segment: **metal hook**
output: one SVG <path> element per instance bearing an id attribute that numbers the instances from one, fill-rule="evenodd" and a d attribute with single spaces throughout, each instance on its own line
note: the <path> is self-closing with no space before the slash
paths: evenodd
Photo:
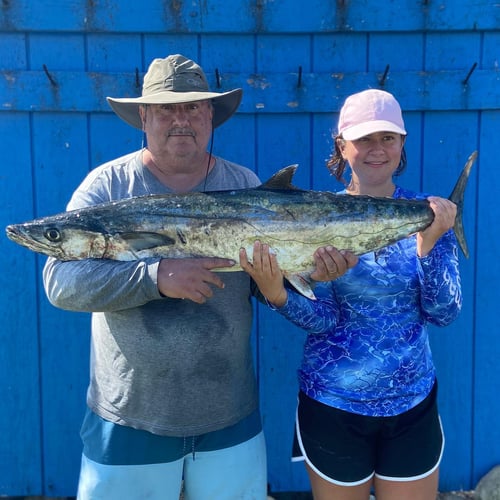
<path id="1" fill-rule="evenodd" d="M 302 66 L 299 66 L 298 71 L 298 77 L 297 84 L 297 88 L 300 88 L 302 85 Z"/>
<path id="2" fill-rule="evenodd" d="M 43 66 L 44 71 L 52 86 L 57 87 L 58 87 L 58 83 L 57 82 L 50 73 L 46 65 L 44 63 Z"/>
<path id="3" fill-rule="evenodd" d="M 217 88 L 221 88 L 221 83 L 220 74 L 218 68 L 216 68 L 215 71 L 216 82 Z"/>
<path id="4" fill-rule="evenodd" d="M 466 77 L 462 82 L 464 86 L 467 85 L 470 78 L 472 74 L 476 68 L 478 63 L 476 61 L 472 66 L 468 73 Z"/>
<path id="5" fill-rule="evenodd" d="M 383 74 L 380 80 L 379 79 L 379 84 L 382 88 L 384 86 L 389 72 L 390 66 L 388 63 Z"/>

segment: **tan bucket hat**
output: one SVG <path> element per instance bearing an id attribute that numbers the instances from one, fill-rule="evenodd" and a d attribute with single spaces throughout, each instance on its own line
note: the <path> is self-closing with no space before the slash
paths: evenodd
<path id="1" fill-rule="evenodd" d="M 144 79 L 141 97 L 133 98 L 117 98 L 107 97 L 107 101 L 115 113 L 126 122 L 136 128 L 142 129 L 142 123 L 139 113 L 139 106 L 143 104 L 176 104 L 211 99 L 214 108 L 213 127 L 217 127 L 230 118 L 236 111 L 242 99 L 242 89 L 237 89 L 223 93 L 210 92 L 205 74 L 200 66 L 193 61 L 177 53 L 163 59 L 159 58 L 153 60 L 149 67 Z"/>

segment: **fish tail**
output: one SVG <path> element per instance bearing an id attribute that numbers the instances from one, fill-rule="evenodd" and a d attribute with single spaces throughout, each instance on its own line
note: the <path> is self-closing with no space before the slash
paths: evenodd
<path id="1" fill-rule="evenodd" d="M 469 157 L 453 190 L 449 198 L 449 200 L 457 205 L 457 213 L 454 228 L 453 228 L 459 245 L 465 257 L 469 259 L 469 252 L 465 236 L 463 224 L 463 213 L 464 195 L 470 172 L 471 169 L 477 157 L 478 152 L 474 151 Z"/>

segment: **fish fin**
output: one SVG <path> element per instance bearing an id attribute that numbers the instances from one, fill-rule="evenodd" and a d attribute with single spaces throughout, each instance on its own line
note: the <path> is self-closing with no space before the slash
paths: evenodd
<path id="1" fill-rule="evenodd" d="M 312 280 L 310 278 L 310 274 L 306 273 L 299 273 L 291 274 L 284 272 L 284 276 L 295 289 L 300 293 L 306 297 L 312 300 L 316 300 L 316 297 L 311 287 Z"/>
<path id="2" fill-rule="evenodd" d="M 465 257 L 469 259 L 469 253 L 463 225 L 463 214 L 464 194 L 471 169 L 479 153 L 475 150 L 469 157 L 451 194 L 449 200 L 457 205 L 457 213 L 454 228 L 453 228 L 459 245 Z"/>
<path id="3" fill-rule="evenodd" d="M 256 189 L 279 189 L 298 190 L 298 188 L 291 183 L 293 177 L 298 167 L 298 164 L 290 165 L 285 167 L 277 172 L 263 184 Z"/>
<path id="4" fill-rule="evenodd" d="M 151 232 L 131 232 L 129 233 L 119 233 L 119 238 L 127 242 L 131 249 L 131 250 L 136 252 L 161 246 L 169 246 L 175 244 L 175 240 L 167 235 Z"/>

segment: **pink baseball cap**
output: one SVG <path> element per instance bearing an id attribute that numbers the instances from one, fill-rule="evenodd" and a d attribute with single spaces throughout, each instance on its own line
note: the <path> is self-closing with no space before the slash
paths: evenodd
<path id="1" fill-rule="evenodd" d="M 371 89 L 351 95 L 347 98 L 340 111 L 338 126 L 338 132 L 341 137 L 346 140 L 355 140 L 370 134 L 377 132 L 391 132 L 403 135 L 407 135 L 405 128 L 401 109 L 399 104 L 392 94 L 378 89 Z"/>

